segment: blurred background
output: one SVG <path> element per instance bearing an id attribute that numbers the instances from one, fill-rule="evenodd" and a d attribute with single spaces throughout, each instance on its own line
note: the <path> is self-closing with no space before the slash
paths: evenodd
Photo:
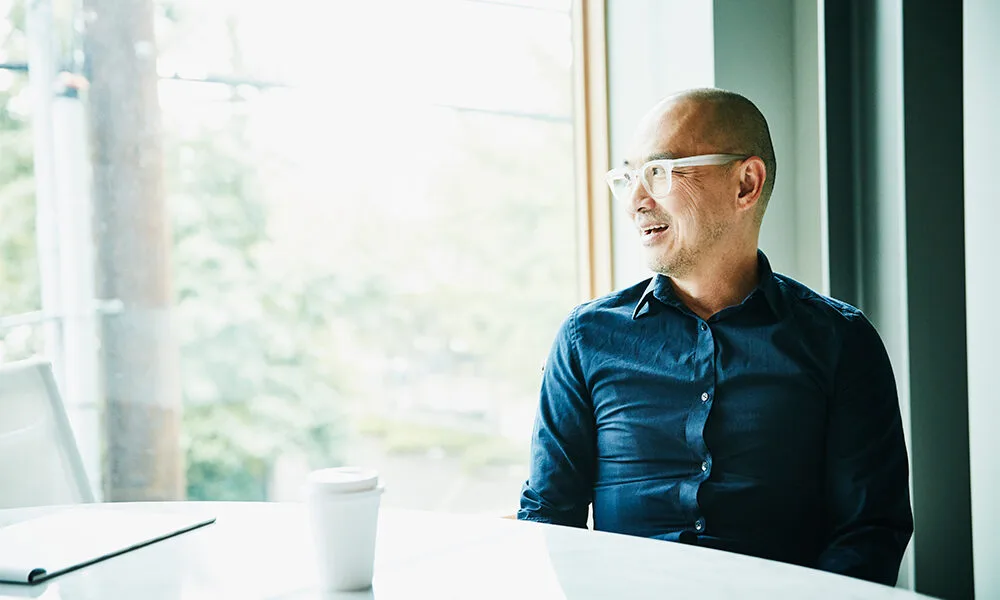
<path id="1" fill-rule="evenodd" d="M 38 353 L 56 356 L 67 404 L 95 488 L 107 500 L 167 498 L 277 500 L 296 498 L 307 468 L 345 463 L 378 465 L 390 487 L 386 504 L 451 511 L 511 511 L 526 473 L 527 445 L 541 365 L 557 325 L 579 298 L 577 283 L 570 2 L 293 2 L 281 4 L 237 1 L 62 2 L 0 3 L 0 61 L 53 70 L 54 82 L 17 68 L 0 69 L 0 241 L 3 251 L 1 314 L 6 314 L 0 351 L 7 361 Z M 44 162 L 56 184 L 44 190 L 36 175 Z M 37 100 L 52 84 L 60 89 L 44 103 Z"/>
<path id="2" fill-rule="evenodd" d="M 387 483 L 386 506 L 496 515 L 513 513 L 523 481 L 541 368 L 558 325 L 574 305 L 648 277 L 630 222 L 612 208 L 602 174 L 621 160 L 639 116 L 666 93 L 715 85 L 748 95 L 769 120 L 780 170 L 760 242 L 776 270 L 863 309 L 879 329 L 893 361 L 910 452 L 916 531 L 899 584 L 942 598 L 1000 597 L 1000 437 L 1000 404 L 994 375 L 1000 329 L 991 305 L 1000 292 L 1000 210 L 991 176 L 999 125 L 1000 4 L 987 0 L 406 0 L 0 0 L 0 363 L 39 355 L 51 359 L 92 489 L 100 500 L 297 500 L 308 469 L 359 463 L 377 467 Z"/>

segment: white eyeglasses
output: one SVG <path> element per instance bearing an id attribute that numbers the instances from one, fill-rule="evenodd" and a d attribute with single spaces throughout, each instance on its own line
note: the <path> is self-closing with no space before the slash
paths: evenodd
<path id="1" fill-rule="evenodd" d="M 609 186 L 615 198 L 623 202 L 628 201 L 637 181 L 641 183 L 652 198 L 657 199 L 663 199 L 670 192 L 672 185 L 672 171 L 674 167 L 720 165 L 749 157 L 745 155 L 727 154 L 707 154 L 674 159 L 660 159 L 647 162 L 637 169 L 629 169 L 625 166 L 609 170 L 606 177 Z"/>

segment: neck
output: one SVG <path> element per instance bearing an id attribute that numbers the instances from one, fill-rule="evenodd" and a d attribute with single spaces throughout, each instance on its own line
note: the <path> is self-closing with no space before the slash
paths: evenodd
<path id="1" fill-rule="evenodd" d="M 756 243 L 751 247 L 737 249 L 707 258 L 692 272 L 682 277 L 671 277 L 674 290 L 679 299 L 699 317 L 706 319 L 726 308 L 740 303 L 750 294 L 759 282 Z"/>

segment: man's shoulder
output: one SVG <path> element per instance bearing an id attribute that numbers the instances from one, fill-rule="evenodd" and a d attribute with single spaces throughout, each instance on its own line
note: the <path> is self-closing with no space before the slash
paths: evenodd
<path id="1" fill-rule="evenodd" d="M 619 331 L 622 326 L 632 321 L 632 316 L 636 306 L 651 280 L 647 279 L 634 285 L 576 305 L 563 321 L 557 335 L 557 340 L 572 340 L 572 344 L 577 345 L 588 339 L 603 339 L 605 335 L 612 330 Z"/>
<path id="2" fill-rule="evenodd" d="M 649 284 L 652 278 L 650 277 L 626 288 L 609 293 L 581 304 L 575 308 L 573 313 L 576 318 L 585 320 L 589 318 L 610 315 L 626 315 L 630 318 L 635 308 Z"/>
<path id="3" fill-rule="evenodd" d="M 779 290 L 787 305 L 795 313 L 805 313 L 817 318 L 833 322 L 852 322 L 864 318 L 862 311 L 856 307 L 848 303 L 820 293 L 800 282 L 790 277 L 776 273 L 774 277 Z"/>

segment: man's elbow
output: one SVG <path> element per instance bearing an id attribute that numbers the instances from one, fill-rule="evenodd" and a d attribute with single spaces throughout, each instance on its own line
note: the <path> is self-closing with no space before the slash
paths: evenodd
<path id="1" fill-rule="evenodd" d="M 821 555 L 817 567 L 822 570 L 891 586 L 895 585 L 903 556 L 912 534 L 913 528 L 912 521 L 904 521 L 890 526 L 865 528 L 837 541 Z"/>
<path id="2" fill-rule="evenodd" d="M 517 519 L 522 520 L 582 528 L 586 528 L 588 507 L 566 506 L 558 506 L 546 501 L 532 489 L 525 489 L 521 494 L 520 508 L 517 512 Z"/>

